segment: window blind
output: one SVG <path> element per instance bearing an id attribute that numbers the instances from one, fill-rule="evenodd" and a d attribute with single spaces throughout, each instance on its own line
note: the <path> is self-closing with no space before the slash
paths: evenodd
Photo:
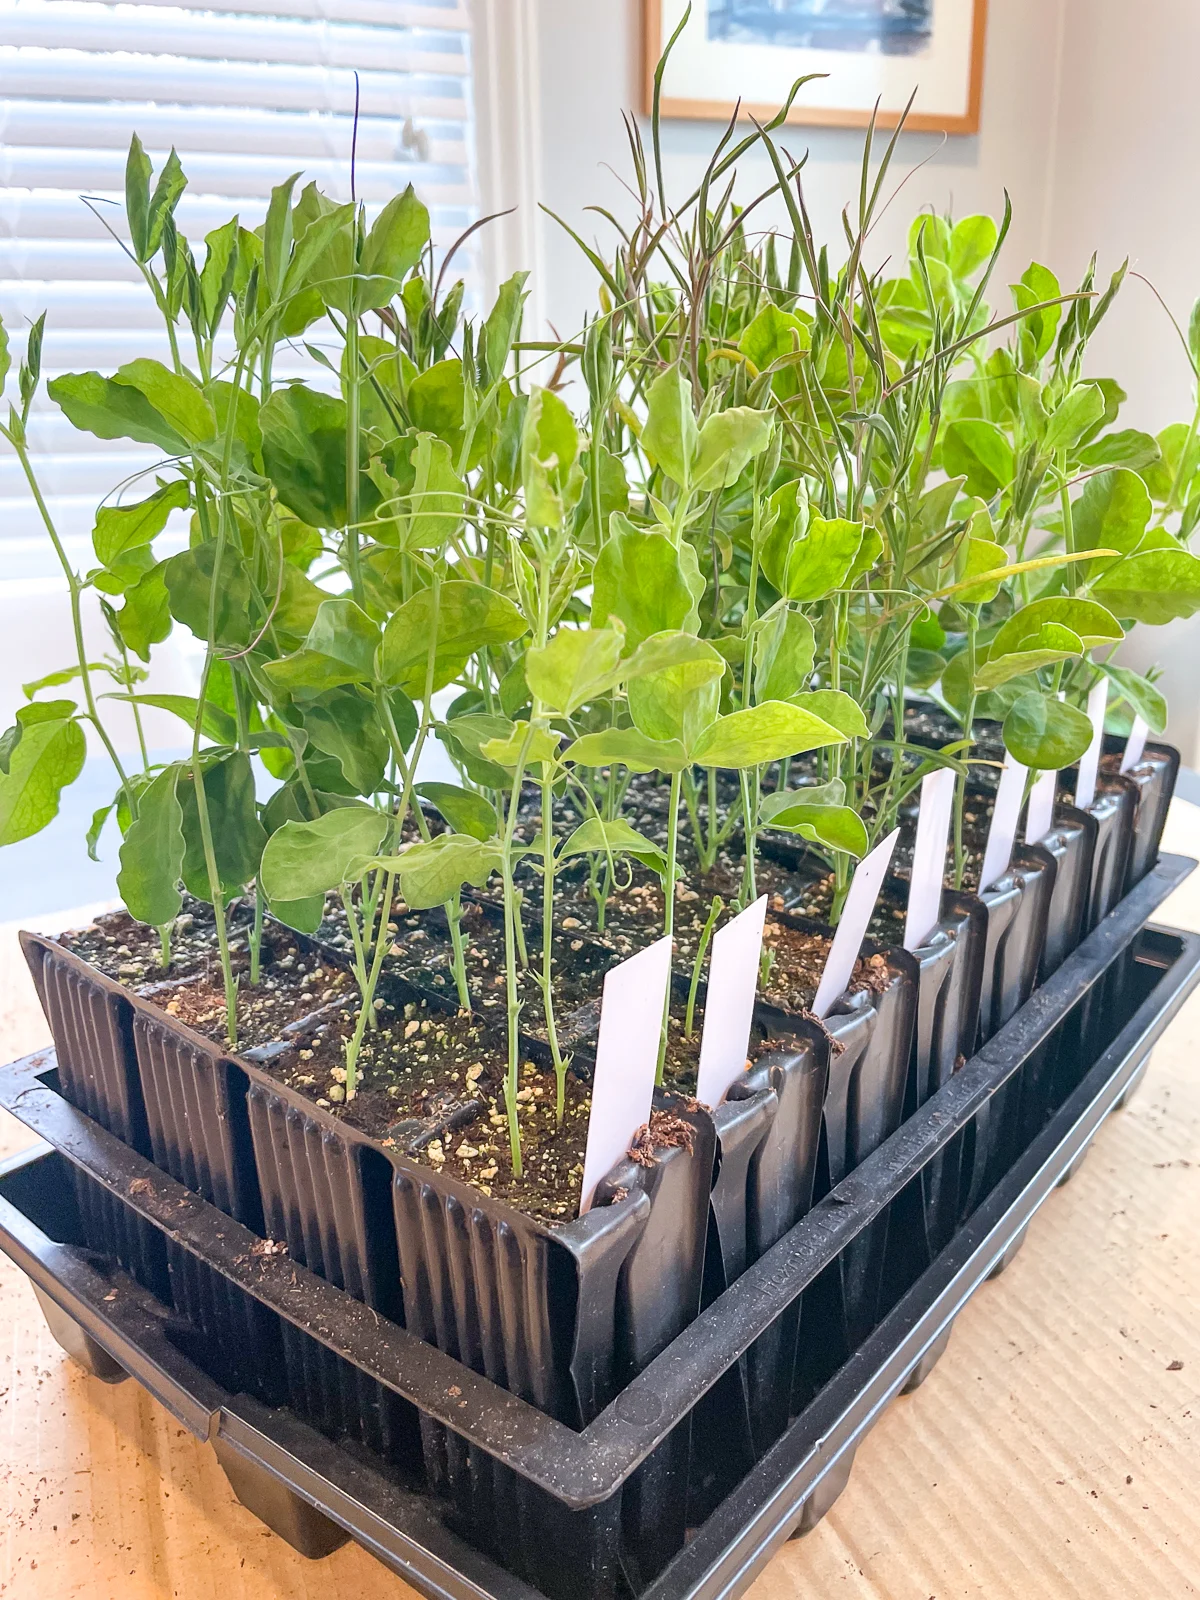
<path id="1" fill-rule="evenodd" d="M 174 145 L 190 182 L 175 216 L 202 260 L 204 234 L 237 212 L 247 228 L 262 222 L 270 189 L 298 169 L 336 199 L 349 199 L 356 71 L 360 85 L 355 189 L 370 213 L 410 181 L 430 209 L 435 243 L 447 246 L 474 218 L 469 26 L 465 0 L 211 0 L 203 8 L 150 0 L 0 0 L 0 309 L 17 359 L 30 321 L 47 311 L 43 374 L 93 368 L 107 373 L 138 355 L 168 359 L 167 339 L 155 307 L 135 268 L 80 196 L 92 196 L 111 226 L 123 235 L 124 164 L 131 134 L 137 132 L 157 170 Z M 29 436 L 43 490 L 75 563 L 87 568 L 94 507 L 126 476 L 153 464 L 154 452 L 77 433 L 45 398 L 43 387 Z M 45 581 L 58 570 L 17 461 L 5 445 L 0 458 L 0 584 Z M 290 376 L 283 351 L 276 375 Z"/>

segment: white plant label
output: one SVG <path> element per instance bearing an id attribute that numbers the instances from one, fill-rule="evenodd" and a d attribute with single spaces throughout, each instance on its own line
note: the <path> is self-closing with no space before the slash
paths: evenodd
<path id="1" fill-rule="evenodd" d="M 847 988 L 900 832 L 897 828 L 858 864 L 813 1003 L 813 1014 L 820 1020 Z"/>
<path id="2" fill-rule="evenodd" d="M 636 1131 L 649 1120 L 656 1074 L 659 1044 L 671 964 L 672 939 L 666 936 L 605 974 L 579 1214 L 589 1210 L 597 1185 L 626 1152 Z"/>
<path id="3" fill-rule="evenodd" d="M 928 774 L 922 782 L 904 941 L 904 948 L 911 951 L 917 949 L 936 925 L 940 916 L 947 847 L 955 787 L 955 774 L 951 768 L 943 768 Z"/>
<path id="4" fill-rule="evenodd" d="M 1128 739 L 1120 767 L 1120 773 L 1127 773 L 1139 764 L 1142 758 L 1149 732 L 1149 726 L 1141 716 L 1135 716 L 1131 732 Z"/>
<path id="5" fill-rule="evenodd" d="M 1028 769 L 1006 753 L 1006 763 L 1000 778 L 980 879 L 981 890 L 988 890 L 1003 876 L 1009 866 L 1023 799 Z"/>
<path id="6" fill-rule="evenodd" d="M 767 901 L 765 894 L 713 935 L 711 961 L 706 993 L 696 1095 L 699 1102 L 713 1108 L 720 1104 L 731 1086 L 745 1070 L 757 985 Z"/>
<path id="7" fill-rule="evenodd" d="M 1027 843 L 1038 843 L 1049 835 L 1053 829 L 1058 775 L 1057 771 L 1045 771 L 1040 774 L 1030 789 L 1026 818 L 1025 839 Z"/>
<path id="8" fill-rule="evenodd" d="M 1092 741 L 1079 762 L 1078 775 L 1074 802 L 1077 808 L 1086 810 L 1094 801 L 1099 763 L 1102 747 L 1108 692 L 1108 680 L 1104 677 L 1092 690 L 1088 698 L 1087 713 L 1093 729 Z"/>

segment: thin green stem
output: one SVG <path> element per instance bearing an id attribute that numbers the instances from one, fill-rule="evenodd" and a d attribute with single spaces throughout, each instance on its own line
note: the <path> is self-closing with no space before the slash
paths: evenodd
<path id="1" fill-rule="evenodd" d="M 715 925 L 725 903 L 719 895 L 713 898 L 708 916 L 701 934 L 693 967 L 686 1010 L 684 1032 L 686 1040 L 692 1039 L 694 1028 L 694 1016 L 698 990 L 704 962 Z"/>
<path id="2" fill-rule="evenodd" d="M 0 431 L 13 446 L 68 585 L 73 631 L 80 677 L 90 722 L 95 729 L 112 763 L 125 794 L 131 817 L 137 817 L 137 800 L 125 770 L 97 710 L 83 634 L 81 603 L 82 586 L 69 562 L 32 467 L 23 437 L 1 426 Z"/>
<path id="3" fill-rule="evenodd" d="M 681 775 L 677 772 L 672 774 L 670 780 L 666 867 L 664 875 L 664 937 L 673 938 L 678 844 L 678 829 L 681 794 Z M 671 994 L 669 981 L 664 1006 L 655 1083 L 662 1086 L 664 1076 Z"/>

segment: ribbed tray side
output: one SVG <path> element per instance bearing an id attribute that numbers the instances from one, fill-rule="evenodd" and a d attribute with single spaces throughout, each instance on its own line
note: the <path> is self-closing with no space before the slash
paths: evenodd
<path id="1" fill-rule="evenodd" d="M 245 1081 L 239 1066 L 204 1041 L 195 1039 L 147 1006 L 138 1007 L 133 1030 L 155 1164 L 228 1214 L 257 1231 L 261 1224 L 261 1207 L 251 1159 L 245 1107 Z"/>
<path id="2" fill-rule="evenodd" d="M 81 961 L 40 936 L 21 933 L 23 950 L 55 1043 L 60 1084 L 67 1100 L 142 1154 L 149 1154 L 146 1122 L 132 1037 L 133 1005 L 131 999 L 85 966 Z"/>

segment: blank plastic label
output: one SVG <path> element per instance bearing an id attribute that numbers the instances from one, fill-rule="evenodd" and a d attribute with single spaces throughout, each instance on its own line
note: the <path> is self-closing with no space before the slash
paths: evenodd
<path id="1" fill-rule="evenodd" d="M 1149 732 L 1149 726 L 1141 716 L 1136 716 L 1128 739 L 1120 767 L 1120 773 L 1127 773 L 1139 764 L 1142 758 Z"/>
<path id="2" fill-rule="evenodd" d="M 1047 837 L 1053 829 L 1058 775 L 1057 771 L 1046 771 L 1039 774 L 1030 791 L 1026 816 L 1025 839 L 1027 843 L 1038 843 Z"/>
<path id="3" fill-rule="evenodd" d="M 990 889 L 1004 874 L 1009 866 L 1023 799 L 1028 769 L 1006 753 L 1006 764 L 1000 778 L 980 879 L 981 889 Z"/>
<path id="4" fill-rule="evenodd" d="M 858 864 L 813 1004 L 813 1015 L 822 1019 L 848 986 L 901 830 L 896 829 Z"/>
<path id="5" fill-rule="evenodd" d="M 596 1186 L 627 1151 L 636 1131 L 650 1118 L 668 981 L 670 976 L 672 940 L 666 936 L 605 974 L 583 1177 L 580 1215 L 589 1210 Z"/>
<path id="6" fill-rule="evenodd" d="M 1102 747 L 1108 692 L 1108 681 L 1105 677 L 1090 692 L 1087 707 L 1087 715 L 1092 724 L 1093 732 L 1092 741 L 1080 761 L 1075 797 L 1075 806 L 1080 809 L 1086 809 L 1094 802 L 1099 764 Z"/>
<path id="7" fill-rule="evenodd" d="M 764 895 L 713 935 L 712 956 L 706 994 L 696 1098 L 711 1108 L 720 1104 L 731 1086 L 745 1070 L 757 983 L 768 896 Z"/>
<path id="8" fill-rule="evenodd" d="M 939 919 L 946 864 L 946 853 L 956 780 L 953 769 L 943 768 L 927 775 L 922 782 L 904 941 L 905 950 L 915 950 L 936 926 Z"/>

